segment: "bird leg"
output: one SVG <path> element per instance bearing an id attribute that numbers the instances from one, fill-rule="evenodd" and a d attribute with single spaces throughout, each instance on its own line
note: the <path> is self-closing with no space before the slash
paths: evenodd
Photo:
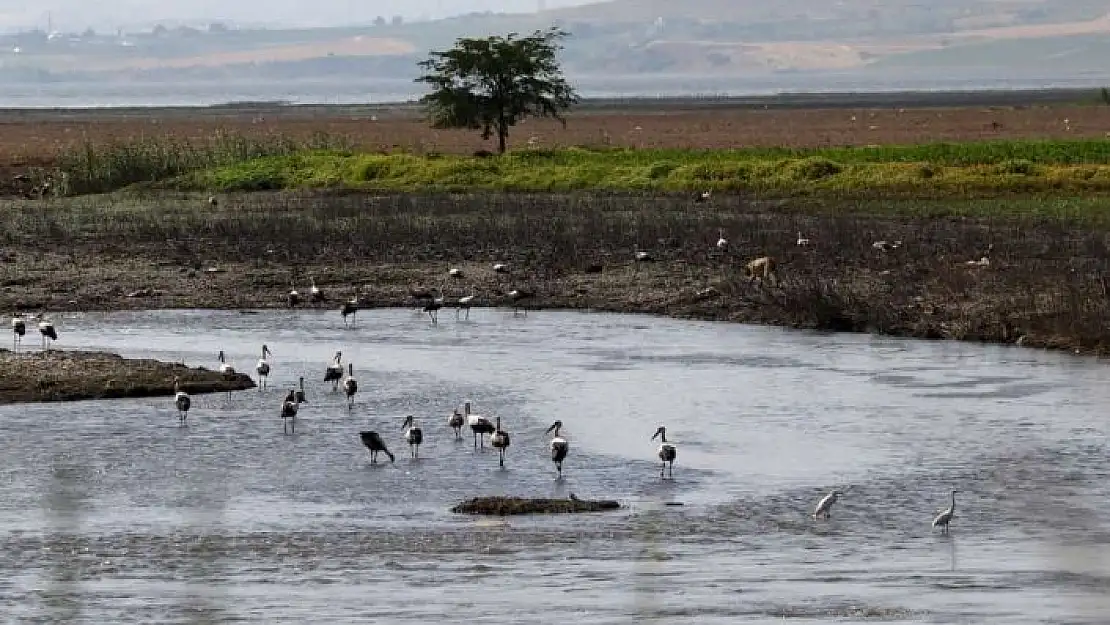
<path id="1" fill-rule="evenodd" d="M 499 464 L 501 468 L 504 468 L 504 451 L 502 448 L 499 452 Z"/>

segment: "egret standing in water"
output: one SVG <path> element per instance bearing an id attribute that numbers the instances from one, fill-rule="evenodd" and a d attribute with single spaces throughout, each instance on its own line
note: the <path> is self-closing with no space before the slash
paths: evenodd
<path id="1" fill-rule="evenodd" d="M 669 469 L 668 473 L 669 477 L 673 478 L 673 464 L 677 454 L 676 447 L 672 444 L 667 442 L 666 435 L 666 427 L 660 426 L 652 437 L 652 441 L 658 436 L 661 441 L 658 451 L 658 456 L 662 462 L 660 476 L 663 477 L 664 473 L 664 469 Z"/>
<path id="2" fill-rule="evenodd" d="M 838 499 L 843 493 L 838 490 L 833 490 L 819 501 L 813 513 L 813 517 L 815 520 L 822 517 L 826 519 L 831 518 L 831 509 Z"/>
<path id="3" fill-rule="evenodd" d="M 501 418 L 496 416 L 495 432 L 490 436 L 491 446 L 499 451 L 499 466 L 503 468 L 504 464 L 505 451 L 510 444 L 510 438 L 508 434 L 501 429 Z"/>
<path id="4" fill-rule="evenodd" d="M 558 474 L 557 479 L 562 479 L 562 466 L 569 450 L 569 444 L 567 440 L 560 436 L 560 430 L 563 425 L 561 420 L 556 420 L 544 433 L 553 433 L 554 437 L 550 442 L 550 446 L 551 458 L 557 469 Z"/>
<path id="5" fill-rule="evenodd" d="M 949 525 L 954 516 L 955 506 L 956 508 L 955 496 L 958 491 L 954 489 L 951 493 L 951 503 L 949 507 L 938 514 L 935 518 L 932 523 L 933 528 L 940 526 L 943 534 L 947 534 L 949 529 Z"/>
<path id="6" fill-rule="evenodd" d="M 402 427 L 405 441 L 410 445 L 410 454 L 413 459 L 418 458 L 419 447 L 422 442 L 422 430 L 415 425 L 414 416 L 410 415 L 405 418 Z"/>

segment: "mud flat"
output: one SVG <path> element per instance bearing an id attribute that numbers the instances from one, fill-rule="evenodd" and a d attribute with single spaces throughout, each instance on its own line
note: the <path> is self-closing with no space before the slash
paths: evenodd
<path id="1" fill-rule="evenodd" d="M 611 500 L 592 500 L 503 497 L 480 497 L 467 500 L 453 507 L 451 511 L 455 513 L 504 516 L 509 515 L 532 514 L 581 513 L 620 509 L 619 502 Z"/>
<path id="2" fill-rule="evenodd" d="M 183 391 L 192 394 L 199 394 L 243 390 L 255 387 L 253 380 L 242 372 L 229 377 L 215 371 L 148 359 L 127 359 L 112 353 L 84 351 L 61 351 L 13 353 L 9 350 L 0 350 L 0 404 L 27 402 L 65 401 L 135 397 L 172 396 L 174 392 L 174 378 L 178 376 Z"/>

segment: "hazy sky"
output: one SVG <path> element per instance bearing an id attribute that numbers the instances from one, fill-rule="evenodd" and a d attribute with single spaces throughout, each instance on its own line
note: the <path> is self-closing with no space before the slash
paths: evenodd
<path id="1" fill-rule="evenodd" d="M 0 0 L 0 28 L 7 30 L 37 26 L 46 29 L 49 12 L 56 30 L 78 31 L 90 26 L 102 30 L 141 25 L 152 25 L 161 21 L 207 21 L 226 20 L 240 23 L 314 26 L 353 23 L 368 23 L 378 15 L 390 16 L 399 14 L 409 19 L 441 17 L 474 11 L 534 11 L 541 0 L 99 0 Z M 592 0 L 545 0 L 548 8 L 584 4 Z"/>

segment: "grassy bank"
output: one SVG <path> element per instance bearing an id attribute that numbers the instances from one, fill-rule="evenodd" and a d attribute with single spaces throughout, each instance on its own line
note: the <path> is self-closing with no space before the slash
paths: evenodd
<path id="1" fill-rule="evenodd" d="M 641 192 L 744 191 L 781 196 L 902 197 L 962 197 L 1034 192 L 1068 195 L 1110 191 L 1110 140 L 1007 141 L 890 146 L 796 149 L 674 150 L 583 148 L 515 151 L 507 155 L 487 157 L 438 154 L 352 152 L 344 149 L 345 139 L 321 135 L 308 141 L 293 141 L 277 136 L 261 138 L 223 134 L 200 140 L 156 139 L 85 147 L 63 157 L 57 164 L 57 190 L 66 195 L 112 191 L 136 183 L 154 184 L 155 188 L 210 192 L 339 188 L 377 192 Z"/>
<path id="2" fill-rule="evenodd" d="M 1097 352 L 1110 351 L 1110 301 L 1103 276 L 1110 275 L 1109 196 L 875 200 L 799 199 L 757 200 L 745 195 L 720 195 L 708 204 L 691 204 L 689 197 L 652 194 L 537 194 L 377 195 L 304 192 L 226 194 L 216 207 L 194 194 L 123 195 L 4 203 L 0 212 L 0 305 L 26 310 L 99 310 L 178 307 L 258 308 L 283 306 L 291 283 L 303 292 L 314 275 L 339 326 L 339 300 L 357 296 L 365 306 L 412 306 L 412 288 L 439 288 L 448 299 L 475 294 L 475 306 L 508 304 L 506 294 L 516 287 L 535 291 L 533 306 L 635 312 L 813 328 L 1038 345 Z M 779 259 L 783 278 L 778 286 L 751 284 L 741 274 L 743 263 L 767 253 Z M 968 265 L 993 244 L 988 267 Z M 872 245 L 879 240 L 904 242 L 896 249 L 882 251 Z M 636 249 L 650 252 L 655 262 L 634 263 Z M 722 253 L 715 245 L 721 229 L 730 244 Z M 509 263 L 510 274 L 492 272 L 493 262 Z M 809 247 L 795 245 L 798 232 L 813 240 Z M 448 277 L 451 266 L 463 269 L 463 278 Z"/>
<path id="3" fill-rule="evenodd" d="M 505 156 L 488 158 L 445 155 L 377 154 L 319 151 L 265 157 L 207 169 L 177 180 L 180 189 L 235 191 L 338 187 L 379 192 L 458 191 L 587 191 L 747 191 L 787 195 L 865 195 L 886 194 L 953 196 L 974 193 L 1029 192 L 1085 192 L 1110 190 L 1110 141 L 1054 141 L 841 148 L 835 149 L 747 149 L 720 151 L 629 150 L 580 149 L 519 151 Z"/>
<path id="4" fill-rule="evenodd" d="M 96 352 L 52 350 L 48 352 L 16 353 L 0 349 L 0 403 L 55 401 L 134 397 L 174 396 L 174 377 L 179 377 L 182 389 L 191 394 L 198 394 L 249 389 L 256 385 L 246 374 L 225 376 L 215 371 L 146 359 L 125 359 L 115 354 Z M 175 410 L 169 401 L 167 411 Z"/>

